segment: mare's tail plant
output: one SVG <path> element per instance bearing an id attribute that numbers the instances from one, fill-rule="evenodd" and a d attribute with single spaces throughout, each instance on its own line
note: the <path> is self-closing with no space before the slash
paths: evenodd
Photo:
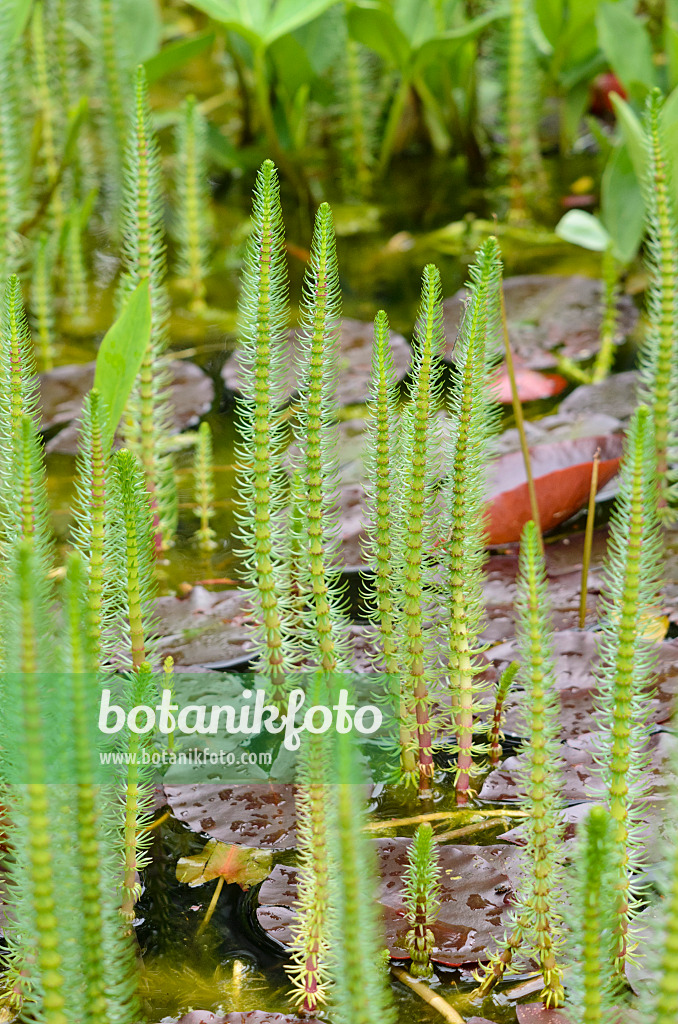
<path id="1" fill-rule="evenodd" d="M 408 867 L 404 877 L 404 904 L 410 929 L 407 935 L 407 944 L 412 962 L 410 973 L 413 977 L 428 978 L 432 976 L 433 969 L 429 958 L 435 942 L 431 927 L 435 922 L 439 908 L 439 885 L 440 871 L 437 846 L 431 825 L 425 822 L 418 827 L 408 852 Z"/>
<path id="2" fill-rule="evenodd" d="M 53 369 L 55 356 L 54 325 L 54 304 L 53 281 L 56 257 L 54 236 L 44 234 L 38 239 L 34 262 L 31 292 L 31 307 L 37 359 L 40 370 L 45 372 Z"/>
<path id="3" fill-rule="evenodd" d="M 239 342 L 241 349 L 241 395 L 238 412 L 242 440 L 238 453 L 242 510 L 239 514 L 241 537 L 244 543 L 246 578 L 251 582 L 259 651 L 259 669 L 271 683 L 271 700 L 279 704 L 283 702 L 286 687 L 285 672 L 290 657 L 290 641 L 287 626 L 287 604 L 283 579 L 285 561 L 282 456 L 284 448 L 284 426 L 280 416 L 284 400 L 285 353 L 288 330 L 288 287 L 283 224 L 277 173 L 273 162 L 266 160 L 259 169 L 254 192 L 252 226 L 245 257 L 239 311 Z"/>
<path id="4" fill-rule="evenodd" d="M 116 522 L 112 540 L 117 608 L 120 629 L 125 639 L 128 662 L 135 671 L 151 659 L 153 644 L 153 630 L 151 618 L 151 608 L 156 589 L 153 562 L 152 518 L 148 494 L 144 487 L 143 475 L 136 459 L 128 450 L 122 449 L 115 455 L 110 502 L 118 511 L 121 520 Z"/>
<path id="5" fill-rule="evenodd" d="M 212 438 L 211 430 L 209 424 L 205 421 L 200 424 L 196 444 L 194 466 L 194 496 L 195 504 L 194 513 L 201 523 L 195 535 L 200 550 L 205 554 L 209 554 L 217 547 L 215 530 L 209 524 L 214 515 L 214 476 Z"/>
<path id="6" fill-rule="evenodd" d="M 304 277 L 303 298 L 300 308 L 300 339 L 302 350 L 301 388 L 302 394 L 299 421 L 300 470 L 303 484 L 304 572 L 304 588 L 308 597 L 304 643 L 310 657 L 321 669 L 327 681 L 342 664 L 345 648 L 345 639 L 336 574 L 333 563 L 338 542 L 337 493 L 338 439 L 336 423 L 336 379 L 341 321 L 341 297 L 333 222 L 329 204 L 323 203 L 317 210 L 309 259 Z"/>
<path id="7" fill-rule="evenodd" d="M 158 542 L 167 547 L 171 542 L 171 524 L 174 499 L 173 474 L 166 472 L 172 458 L 166 451 L 170 414 L 168 394 L 168 378 L 164 357 L 166 347 L 169 306 L 166 284 L 166 262 L 163 232 L 163 210 L 159 146 L 151 121 L 145 72 L 141 66 L 137 71 L 133 113 L 126 155 L 123 198 L 123 250 L 125 271 L 120 286 L 121 305 L 142 280 L 148 278 L 151 307 L 151 336 L 128 407 L 125 426 L 126 444 L 139 458 L 154 505 Z"/>
<path id="8" fill-rule="evenodd" d="M 186 283 L 193 310 L 200 310 L 205 308 L 205 279 L 209 270 L 209 244 L 211 225 L 209 220 L 210 202 L 206 165 L 206 122 L 197 105 L 195 97 L 191 96 L 185 100 L 177 132 L 176 145 L 177 162 L 176 181 L 177 204 L 175 234 L 177 245 L 177 271 Z"/>
<path id="9" fill-rule="evenodd" d="M 581 826 L 581 834 L 567 891 L 571 894 L 567 914 L 569 952 L 572 962 L 567 982 L 567 1011 L 572 1010 L 581 1024 L 610 1024 L 617 1017 L 613 1009 L 615 989 L 614 953 L 614 872 L 612 862 L 612 820 L 606 808 L 593 806 Z"/>
<path id="10" fill-rule="evenodd" d="M 327 735 L 308 733 L 301 751 L 296 779 L 297 787 L 296 804 L 298 847 L 297 862 L 299 867 L 291 959 L 292 963 L 287 969 L 293 984 L 294 998 L 302 1013 L 311 1014 L 327 1002 L 329 943 L 330 830 L 333 824 L 330 794 L 331 772 L 331 754 Z M 328 689 L 317 685 L 312 704 L 331 704 Z"/>
<path id="11" fill-rule="evenodd" d="M 645 133 L 648 159 L 645 186 L 647 225 L 647 245 L 650 280 L 648 299 L 648 324 L 641 354 L 642 398 L 652 411 L 656 438 L 657 462 L 661 492 L 660 509 L 663 516 L 670 516 L 668 505 L 672 480 L 670 465 L 678 456 L 678 242 L 672 185 L 662 122 L 663 99 L 656 89 L 649 95 L 645 124 Z"/>
<path id="12" fill-rule="evenodd" d="M 562 923 L 558 908 L 558 887 L 561 880 L 562 830 L 559 795 L 560 779 L 558 749 L 558 728 L 552 629 L 544 563 L 537 526 L 531 520 L 524 528 L 521 543 L 517 601 L 517 630 L 521 659 L 519 679 L 525 690 L 524 717 L 530 738 L 525 742 L 523 777 L 524 781 L 527 837 L 524 874 L 517 892 L 511 932 L 503 941 L 501 953 L 493 955 L 483 969 L 484 977 L 476 994 L 485 996 L 504 975 L 518 950 L 537 961 L 545 984 L 541 994 L 546 1007 L 557 1006 L 563 1001 L 562 969 L 559 949 L 562 938 Z"/>
<path id="13" fill-rule="evenodd" d="M 367 539 L 365 554 L 367 562 L 374 570 L 374 596 L 367 594 L 379 641 L 379 659 L 388 677 L 395 679 L 399 671 L 397 631 L 397 599 L 394 591 L 395 575 L 397 500 L 397 470 L 396 465 L 399 433 L 398 392 L 389 340 L 389 325 L 386 313 L 380 310 L 375 317 L 370 394 L 368 405 L 370 415 L 367 431 L 365 465 L 367 517 Z M 411 774 L 416 768 L 412 735 L 406 724 L 406 704 L 401 709 L 401 758 L 403 770 Z"/>
<path id="14" fill-rule="evenodd" d="M 652 417 L 646 406 L 636 409 L 629 428 L 620 476 L 619 493 L 612 513 L 608 549 L 599 604 L 602 628 L 599 634 L 598 709 L 600 728 L 597 756 L 606 788 L 607 803 L 613 820 L 613 855 L 616 878 L 615 956 L 620 970 L 630 951 L 629 926 L 639 904 L 632 879 L 642 859 L 642 846 L 638 832 L 647 755 L 648 728 L 644 708 L 648 683 L 652 680 L 654 659 L 652 643 L 643 635 L 643 626 L 659 598 L 661 575 L 661 541 L 657 508 L 657 462 Z"/>
<path id="15" fill-rule="evenodd" d="M 347 195 L 367 199 L 371 189 L 375 163 L 373 122 L 374 98 L 371 94 L 366 50 L 346 32 L 342 63 L 338 70 L 337 80 L 340 92 L 341 115 L 340 122 L 344 186 Z"/>
<path id="16" fill-rule="evenodd" d="M 406 765 L 401 755 L 401 765 L 407 781 L 418 783 L 422 797 L 429 796 L 434 767 L 433 762 L 429 688 L 433 675 L 430 641 L 425 628 L 431 599 L 429 552 L 433 546 L 435 527 L 433 507 L 435 482 L 440 462 L 441 443 L 439 422 L 436 415 L 441 389 L 441 357 L 443 347 L 442 298 L 440 276 L 436 266 L 427 265 L 423 273 L 421 302 L 415 328 L 415 358 L 410 390 L 411 406 L 404 418 L 399 457 L 400 478 L 397 552 L 398 650 L 400 663 L 402 712 L 405 716 L 404 729 L 414 736 L 416 766 L 415 774 L 405 772 Z"/>
<path id="17" fill-rule="evenodd" d="M 22 176 L 19 156 L 20 148 L 18 141 L 19 134 L 17 121 L 18 117 L 17 90 L 13 55 L 9 46 L 5 45 L 0 48 L 0 287 L 5 282 L 9 274 L 13 270 L 16 257 L 14 232 L 19 223 L 22 212 Z M 9 39 L 11 8 L 3 5 L 0 15 L 0 38 Z"/>
<path id="18" fill-rule="evenodd" d="M 83 1020 L 87 1024 L 131 1024 L 138 1016 L 134 946 L 130 935 L 126 932 L 115 897 L 119 870 L 116 818 L 121 810 L 117 795 L 110 784 L 101 785 L 99 759 L 100 739 L 94 727 L 100 695 L 99 678 L 96 673 L 98 656 L 81 624 L 88 611 L 88 584 L 85 562 L 79 551 L 73 551 L 68 558 L 63 597 L 63 624 L 65 628 L 64 680 L 63 695 L 70 724 L 68 731 L 70 750 L 64 752 L 66 761 L 70 759 L 76 798 L 74 807 L 69 803 L 75 846 L 73 861 L 77 876 L 76 890 L 80 911 L 73 922 L 78 958 L 77 970 L 82 979 Z"/>
<path id="19" fill-rule="evenodd" d="M 455 384 L 451 405 L 453 431 L 447 461 L 450 468 L 444 487 L 445 509 L 443 525 L 447 535 L 443 548 L 446 599 L 448 603 L 449 671 L 454 728 L 457 735 L 456 787 L 459 800 L 467 799 L 474 767 L 473 731 L 475 714 L 483 706 L 478 703 L 478 654 L 482 648 L 478 639 L 483 620 L 483 564 L 486 558 L 484 512 L 486 467 L 491 455 L 491 443 L 499 424 L 499 407 L 493 388 L 492 379 L 500 353 L 499 328 L 499 289 L 501 285 L 501 264 L 496 240 L 492 238 L 484 244 L 471 271 L 471 296 L 456 345 L 454 370 Z"/>
<path id="20" fill-rule="evenodd" d="M 491 721 L 489 726 L 488 737 L 488 758 L 492 765 L 498 764 L 502 756 L 504 735 L 502 729 L 505 703 L 510 688 L 520 668 L 519 662 L 512 662 L 504 669 L 497 683 Z"/>
<path id="21" fill-rule="evenodd" d="M 351 734 L 336 734 L 337 785 L 332 787 L 333 819 L 330 844 L 332 871 L 330 894 L 331 1002 L 331 1019 L 339 1024 L 392 1024 L 394 1017 L 385 967 L 379 962 L 384 945 L 374 894 L 378 883 L 375 851 L 365 827 L 364 778 L 360 772 Z"/>
<path id="22" fill-rule="evenodd" d="M 531 22 L 536 16 L 533 10 L 532 0 L 510 0 L 508 37 L 506 104 L 506 149 L 509 183 L 510 215 L 517 220 L 526 220 L 536 199 L 542 172 L 538 133 L 538 76 L 535 47 Z"/>
<path id="23" fill-rule="evenodd" d="M 95 60 L 97 74 L 96 79 L 100 86 L 100 113 L 105 152 L 109 192 L 112 196 L 114 210 L 118 205 L 122 184 L 122 170 L 125 165 L 128 131 L 128 111 L 132 94 L 132 83 L 121 50 L 121 40 L 124 36 L 119 27 L 119 19 L 123 14 L 115 0 L 89 0 L 96 43 Z"/>
<path id="24" fill-rule="evenodd" d="M 99 666 L 102 654 L 111 641 L 111 620 L 113 615 L 111 585 L 114 570 L 111 552 L 111 467 L 112 459 L 107 429 L 107 420 L 99 391 L 93 388 L 84 401 L 80 424 L 74 514 L 75 518 L 74 541 L 84 560 L 87 598 L 84 619 L 85 628 L 95 664 Z"/>

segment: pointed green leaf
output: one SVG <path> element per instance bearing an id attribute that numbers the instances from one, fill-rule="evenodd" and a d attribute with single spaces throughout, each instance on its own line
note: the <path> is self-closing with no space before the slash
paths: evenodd
<path id="1" fill-rule="evenodd" d="M 215 31 L 206 31 L 163 47 L 158 53 L 145 61 L 144 65 L 146 72 L 147 83 L 151 85 L 169 73 L 174 71 L 183 66 L 212 45 L 215 38 Z"/>
<path id="2" fill-rule="evenodd" d="M 598 218 L 583 210 L 570 210 L 564 215 L 556 226 L 555 233 L 565 240 L 590 250 L 602 252 L 606 249 L 610 239 L 610 235 Z"/>
<path id="3" fill-rule="evenodd" d="M 148 279 L 144 279 L 131 294 L 120 315 L 103 338 L 97 356 L 94 383 L 100 394 L 109 418 L 109 437 L 112 441 L 150 339 L 151 331 L 151 310 Z"/>
<path id="4" fill-rule="evenodd" d="M 610 96 L 626 144 L 634 171 L 639 182 L 643 181 L 645 174 L 645 169 L 647 157 L 644 131 L 640 121 L 628 103 L 617 94 L 611 92 Z"/>

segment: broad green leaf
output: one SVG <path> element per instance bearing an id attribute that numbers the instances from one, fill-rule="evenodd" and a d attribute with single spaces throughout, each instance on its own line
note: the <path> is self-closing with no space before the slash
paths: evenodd
<path id="1" fill-rule="evenodd" d="M 622 145 L 615 150 L 604 171 L 601 186 L 601 221 L 611 236 L 616 258 L 623 264 L 629 263 L 636 255 L 643 235 L 645 219 L 644 203 L 640 187 L 626 146 Z"/>
<path id="2" fill-rule="evenodd" d="M 625 85 L 628 91 L 639 95 L 657 85 L 657 76 L 652 57 L 652 47 L 649 35 L 641 19 L 633 13 L 633 9 L 621 0 L 615 2 L 605 2 L 600 4 L 597 15 L 597 22 L 600 45 L 619 80 Z"/>
<path id="3" fill-rule="evenodd" d="M 644 177 L 647 157 L 644 131 L 640 121 L 628 103 L 617 94 L 611 93 L 610 95 L 626 146 L 627 146 L 632 165 L 639 182 L 642 182 Z"/>
<path id="4" fill-rule="evenodd" d="M 146 77 L 149 84 L 154 83 L 169 73 L 176 71 L 212 45 L 216 34 L 212 31 L 207 31 L 165 46 L 156 54 L 145 62 Z"/>
<path id="5" fill-rule="evenodd" d="M 134 68 L 156 54 L 160 48 L 162 32 L 162 24 L 157 0 L 115 0 L 117 10 L 116 21 L 121 39 L 120 52 L 124 54 L 126 65 Z"/>
<path id="6" fill-rule="evenodd" d="M 103 338 L 96 359 L 94 386 L 99 392 L 109 417 L 109 437 L 112 441 L 150 340 L 151 330 L 151 310 L 148 279 L 144 279 L 130 295 L 120 315 Z"/>
<path id="7" fill-rule="evenodd" d="M 669 89 L 675 89 L 678 84 L 678 0 L 665 0 L 664 11 L 664 49 L 666 54 L 669 77 Z"/>
<path id="8" fill-rule="evenodd" d="M 678 210 L 678 87 L 668 96 L 662 108 L 661 115 L 667 161 L 669 165 L 670 175 L 674 191 L 674 209 Z"/>
<path id="9" fill-rule="evenodd" d="M 565 15 L 565 0 L 536 0 L 534 7 L 536 16 L 542 33 L 553 47 L 557 45 L 560 36 Z"/>
<path id="10" fill-rule="evenodd" d="M 338 0 L 276 0 L 266 34 L 266 44 L 270 45 L 275 39 L 292 32 L 315 19 L 335 4 Z"/>
<path id="11" fill-rule="evenodd" d="M 237 883 L 244 891 L 268 877 L 272 868 L 273 851 L 232 844 L 226 844 L 211 838 L 201 852 L 195 855 L 179 858 L 176 869 L 177 880 L 194 887 L 204 884 L 218 877 L 223 877 L 226 883 Z"/>
<path id="12" fill-rule="evenodd" d="M 405 68 L 411 56 L 411 48 L 410 43 L 395 21 L 391 13 L 374 5 L 368 6 L 362 5 L 350 7 L 347 17 L 349 30 L 354 39 L 376 52 L 391 65 L 401 70 Z"/>
<path id="13" fill-rule="evenodd" d="M 260 46 L 267 47 L 278 38 L 294 31 L 317 17 L 337 2 L 337 0 L 191 0 L 192 5 L 203 11 L 232 31 L 241 35 L 256 47 Z"/>
<path id="14" fill-rule="evenodd" d="M 32 7 L 32 0 L 1 0 L 6 7 L 5 16 L 7 18 L 8 30 L 0 40 L 0 55 L 15 46 L 21 35 L 27 23 Z"/>
<path id="15" fill-rule="evenodd" d="M 593 251 L 605 251 L 610 240 L 610 235 L 597 218 L 586 211 L 580 210 L 569 210 L 561 219 L 555 228 L 555 234 L 567 241 Z"/>
<path id="16" fill-rule="evenodd" d="M 464 25 L 445 31 L 422 45 L 416 55 L 416 64 L 420 72 L 428 65 L 445 58 L 456 50 L 461 42 L 471 39 L 491 23 L 507 16 L 509 12 L 508 6 L 503 3 L 495 3 L 491 11 L 468 21 Z"/>
<path id="17" fill-rule="evenodd" d="M 269 55 L 276 70 L 276 79 L 290 98 L 294 97 L 302 86 L 306 85 L 313 81 L 315 74 L 314 70 L 310 63 L 306 52 L 300 42 L 293 35 L 286 35 L 273 43 L 269 49 Z"/>

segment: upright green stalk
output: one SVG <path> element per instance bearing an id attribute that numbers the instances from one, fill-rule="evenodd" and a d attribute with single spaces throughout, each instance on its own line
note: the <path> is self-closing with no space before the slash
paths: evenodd
<path id="1" fill-rule="evenodd" d="M 54 301 L 53 279 L 55 264 L 54 237 L 43 233 L 38 240 L 34 266 L 31 293 L 31 305 L 36 352 L 39 369 L 43 372 L 53 370 L 55 355 L 54 332 Z"/>
<path id="2" fill-rule="evenodd" d="M 592 807 L 581 827 L 582 832 L 567 889 L 571 895 L 568 914 L 569 944 L 573 962 L 568 980 L 567 1010 L 573 1009 L 580 1024 L 610 1024 L 617 1017 L 613 1007 L 613 994 L 615 989 L 613 936 L 614 932 L 614 872 L 612 864 L 612 818 L 603 807 Z"/>
<path id="3" fill-rule="evenodd" d="M 150 339 L 129 404 L 126 431 L 126 443 L 140 459 L 148 489 L 152 496 L 157 516 L 157 528 L 165 548 L 172 543 L 171 519 L 173 474 L 166 473 L 166 464 L 172 460 L 166 451 L 170 417 L 168 377 L 164 356 L 166 347 L 169 304 L 166 286 L 166 265 L 163 220 L 162 180 L 158 142 L 151 121 L 145 72 L 141 66 L 137 70 L 133 115 L 126 153 L 123 200 L 123 248 L 125 272 L 121 285 L 122 300 L 144 279 L 149 279 L 152 325 Z"/>
<path id="4" fill-rule="evenodd" d="M 395 589 L 397 583 L 395 565 L 397 538 L 396 524 L 398 511 L 397 504 L 398 392 L 389 340 L 389 326 L 386 313 L 380 310 L 375 318 L 369 408 L 371 417 L 368 423 L 365 465 L 367 512 L 367 541 L 365 555 L 375 574 L 374 597 L 370 596 L 379 636 L 380 659 L 388 676 L 396 678 L 399 672 L 397 627 L 398 610 Z M 406 726 L 407 704 L 401 707 L 401 761 L 403 769 L 410 775 L 416 768 L 412 732 Z"/>
<path id="5" fill-rule="evenodd" d="M 332 1020 L 339 1024 L 393 1024 L 394 1014 L 385 972 L 379 963 L 383 940 L 374 894 L 377 886 L 377 874 L 373 846 L 365 830 L 364 780 L 357 768 L 359 762 L 350 734 L 338 734 L 337 741 L 338 786 L 332 787 L 333 819 L 330 848 L 333 868 L 330 898 L 332 964 L 331 968 Z"/>
<path id="6" fill-rule="evenodd" d="M 407 936 L 407 943 L 412 961 L 410 973 L 413 977 L 428 978 L 433 974 L 430 956 L 436 942 L 431 927 L 434 923 L 439 909 L 439 885 L 440 871 L 437 846 L 431 825 L 426 823 L 418 827 L 408 852 L 408 867 L 404 877 L 404 904 L 411 929 Z"/>
<path id="7" fill-rule="evenodd" d="M 344 136 L 342 140 L 344 152 L 344 170 L 345 188 L 348 195 L 355 195 L 360 199 L 365 199 L 369 194 L 372 184 L 374 162 L 373 141 L 370 122 L 371 98 L 368 92 L 364 48 L 346 32 L 344 61 L 338 76 L 342 94 L 342 117 Z"/>
<path id="8" fill-rule="evenodd" d="M 530 21 L 535 18 L 531 0 L 510 0 L 506 105 L 507 153 L 510 201 L 510 213 L 516 220 L 525 220 L 535 199 L 542 172 L 538 133 L 538 87 L 535 49 L 530 25 Z"/>
<path id="9" fill-rule="evenodd" d="M 429 707 L 429 683 L 432 677 L 430 643 L 425 634 L 430 596 L 427 572 L 427 553 L 433 546 L 433 488 L 440 459 L 440 438 L 436 412 L 440 400 L 441 356 L 443 339 L 441 282 L 436 266 L 428 265 L 423 271 L 421 303 L 415 329 L 415 354 L 411 388 L 411 410 L 405 421 L 400 456 L 401 485 L 398 548 L 398 597 L 399 605 L 398 642 L 403 703 L 407 710 L 406 728 L 415 730 L 419 790 L 422 796 L 429 796 L 433 771 L 432 740 Z M 411 721 L 413 712 L 416 724 Z"/>
<path id="10" fill-rule="evenodd" d="M 520 667 L 519 662 L 511 662 L 501 675 L 498 681 L 495 696 L 495 702 L 488 735 L 488 755 L 491 765 L 497 765 L 503 755 L 502 743 L 504 739 L 502 728 L 505 702 L 511 685 Z"/>
<path id="11" fill-rule="evenodd" d="M 187 282 L 193 309 L 199 310 L 205 308 L 205 279 L 209 270 L 209 241 L 211 232 L 210 211 L 210 197 L 207 178 L 206 155 L 206 122 L 197 105 L 195 97 L 189 96 L 184 103 L 176 137 L 177 170 L 176 174 L 177 212 L 176 238 L 178 247 L 177 260 L 177 271 Z"/>
<path id="12" fill-rule="evenodd" d="M 615 343 L 618 331 L 618 324 L 619 276 L 616 260 L 611 241 L 604 252 L 602 262 L 603 284 L 603 314 L 600 331 L 600 347 L 592 370 L 591 383 L 598 383 L 607 378 L 611 371 L 614 360 L 615 348 Z"/>
<path id="13" fill-rule="evenodd" d="M 671 823 L 666 860 L 660 878 L 661 901 L 659 926 L 654 933 L 651 952 L 652 964 L 657 966 L 658 970 L 655 984 L 651 987 L 644 1005 L 645 1018 L 652 1024 L 669 1024 L 678 1017 L 678 835 L 676 809 L 678 797 L 675 786 L 675 754 L 674 750 L 674 784 L 668 809 L 668 819 Z M 674 709 L 673 726 L 676 721 Z"/>
<path id="14" fill-rule="evenodd" d="M 0 287 L 4 283 L 14 264 L 14 242 L 13 233 L 19 222 L 22 214 L 22 176 L 20 168 L 17 119 L 16 82 L 13 59 L 8 47 L 2 47 L 0 54 Z M 0 37 L 5 38 L 9 35 L 9 6 L 0 10 Z"/>
<path id="15" fill-rule="evenodd" d="M 648 159 L 645 189 L 647 224 L 647 245 L 650 286 L 648 296 L 648 323 L 641 355 L 641 373 L 643 384 L 643 399 L 652 411 L 657 447 L 657 464 L 661 494 L 662 515 L 671 515 L 666 508 L 670 490 L 669 463 L 675 459 L 678 439 L 678 245 L 672 187 L 661 116 L 664 99 L 656 89 L 649 95 L 645 123 Z"/>
<path id="16" fill-rule="evenodd" d="M 293 935 L 292 964 L 287 969 L 293 983 L 295 1001 L 303 1013 L 312 1014 L 328 1000 L 329 918 L 330 864 L 328 846 L 330 839 L 331 815 L 329 803 L 331 776 L 327 736 L 308 732 L 302 752 L 296 779 L 298 785 L 296 800 L 298 848 L 297 861 L 299 869 Z M 316 686 L 312 702 L 331 704 L 329 690 Z"/>
<path id="17" fill-rule="evenodd" d="M 239 424 L 243 440 L 238 455 L 242 509 L 239 515 L 247 578 L 252 587 L 260 662 L 259 668 L 271 682 L 273 701 L 281 703 L 285 692 L 285 669 L 289 658 L 290 644 L 285 620 L 287 613 L 283 576 L 285 557 L 282 481 L 283 426 L 279 413 L 283 404 L 284 351 L 288 328 L 288 288 L 283 223 L 276 169 L 271 161 L 265 161 L 258 173 L 254 192 L 252 227 L 245 256 L 239 312 L 239 342 L 242 352 L 242 396 L 239 407 Z"/>
<path id="18" fill-rule="evenodd" d="M 120 597 L 119 611 L 121 626 L 128 638 L 128 650 L 133 668 L 138 670 L 148 659 L 151 634 L 150 609 L 155 593 L 155 580 L 153 570 L 152 520 L 148 497 L 137 461 L 129 451 L 124 449 L 115 454 L 112 501 L 122 520 L 118 525 L 119 535 L 116 539 L 115 557 Z"/>
<path id="19" fill-rule="evenodd" d="M 449 669 L 454 723 L 457 735 L 457 762 L 456 781 L 458 800 L 467 800 L 474 766 L 473 730 L 475 713 L 485 707 L 478 703 L 478 686 L 475 679 L 480 670 L 478 660 L 483 614 L 483 566 L 485 559 L 485 472 L 491 453 L 491 443 L 499 423 L 499 407 L 493 388 L 493 376 L 500 352 L 498 307 L 501 267 L 497 242 L 492 237 L 481 249 L 471 271 L 471 296 L 456 346 L 451 410 L 454 426 L 448 458 L 450 469 L 444 487 L 446 509 L 443 524 L 448 537 L 442 549 L 449 614 Z"/>
<path id="20" fill-rule="evenodd" d="M 114 513 L 110 500 L 111 447 L 105 439 L 107 425 L 99 392 L 94 388 L 85 400 L 81 417 L 74 511 L 76 526 L 74 540 L 84 559 L 86 578 L 87 605 L 84 617 L 85 628 L 95 665 L 99 666 L 103 650 L 110 644 L 110 620 L 112 613 L 110 587 L 113 564 L 111 548 L 111 517 Z"/>
<path id="21" fill-rule="evenodd" d="M 57 183 L 59 171 L 59 151 L 57 114 L 54 104 L 53 85 L 51 77 L 45 38 L 43 3 L 39 0 L 35 5 L 31 24 L 37 101 L 41 116 L 42 159 L 44 163 L 47 187 L 55 189 L 50 204 L 52 219 L 52 228 L 58 233 L 61 229 L 64 218 L 64 204 L 61 189 Z"/>
<path id="22" fill-rule="evenodd" d="M 101 106 L 107 145 L 107 163 L 114 190 L 118 193 L 121 186 L 122 170 L 125 164 L 126 142 L 128 135 L 127 112 L 131 95 L 131 80 L 120 54 L 121 33 L 117 24 L 119 15 L 116 0 L 91 0 L 98 44 L 99 67 L 97 76 L 103 87 L 101 94 Z"/>
<path id="23" fill-rule="evenodd" d="M 200 521 L 200 527 L 196 534 L 199 548 L 204 553 L 208 554 L 216 548 L 216 533 L 210 526 L 210 520 L 214 515 L 214 482 L 211 428 L 205 420 L 200 424 L 195 453 L 194 476 L 194 495 L 195 505 L 194 512 Z"/>
<path id="24" fill-rule="evenodd" d="M 613 839 L 614 861 L 617 877 L 616 958 L 620 971 L 629 951 L 629 926 L 638 904 L 633 878 L 643 857 L 639 836 L 639 804 L 646 776 L 648 728 L 643 703 L 644 692 L 654 668 L 653 644 L 643 636 L 643 624 L 659 600 L 661 573 L 661 541 L 657 511 L 657 468 L 652 416 L 644 405 L 636 410 L 629 427 L 620 477 L 619 492 L 613 511 L 599 607 L 602 628 L 599 634 L 600 663 L 596 675 L 600 692 L 598 708 L 601 731 L 597 759 L 603 773 L 609 809 L 614 823 Z"/>
<path id="25" fill-rule="evenodd" d="M 58 839 L 54 834 L 49 784 L 54 775 L 46 751 L 49 736 L 48 707 L 41 677 L 49 648 L 48 611 L 49 600 L 42 567 L 28 538 L 14 543 L 0 599 L 6 628 L 4 657 L 2 742 L 3 778 L 12 780 L 2 796 L 16 825 L 12 837 L 15 845 L 9 867 L 10 879 L 9 901 L 12 906 L 7 933 L 12 959 L 25 987 L 27 972 L 29 995 L 44 1024 L 69 1024 L 66 1003 L 68 982 L 63 954 L 67 952 L 59 910 Z"/>
<path id="26" fill-rule="evenodd" d="M 524 749 L 525 764 L 522 773 L 524 782 L 527 837 L 524 873 L 516 896 L 512 932 L 503 940 L 501 953 L 491 957 L 488 965 L 481 969 L 484 976 L 477 995 L 486 995 L 495 984 L 502 979 L 518 948 L 538 963 L 545 984 L 541 994 L 545 1005 L 557 1007 L 563 1001 L 562 970 L 559 959 L 562 926 L 558 909 L 562 864 L 562 823 L 560 811 L 560 762 L 558 752 L 558 708 L 555 684 L 553 636 L 544 563 L 537 526 L 531 521 L 525 525 L 521 542 L 517 600 L 517 631 L 521 660 L 519 679 L 525 690 L 524 717 L 529 736 Z"/>
<path id="27" fill-rule="evenodd" d="M 304 520 L 306 556 L 306 589 L 309 596 L 308 623 L 305 640 L 310 655 L 329 679 L 341 664 L 345 647 L 335 570 L 332 565 L 338 543 L 337 491 L 338 442 L 336 424 L 336 379 L 341 310 L 341 297 L 332 214 L 328 204 L 324 203 L 317 210 L 309 260 L 304 278 L 303 297 L 300 307 L 300 339 L 303 351 L 302 398 L 299 414 L 299 443 L 302 453 L 300 466 L 304 485 Z"/>
<path id="28" fill-rule="evenodd" d="M 33 347 L 24 308 L 19 280 L 12 274 L 5 285 L 0 322 L 0 454 L 5 468 L 11 451 L 21 435 L 21 420 L 24 415 L 35 417 L 37 413 L 38 387 Z"/>

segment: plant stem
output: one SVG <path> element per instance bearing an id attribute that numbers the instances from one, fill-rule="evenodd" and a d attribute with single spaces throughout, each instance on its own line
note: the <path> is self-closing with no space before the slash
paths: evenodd
<path id="1" fill-rule="evenodd" d="M 579 615 L 579 628 L 583 630 L 585 626 L 587 607 L 587 590 L 593 538 L 595 514 L 595 500 L 598 488 L 599 465 L 600 459 L 600 449 L 594 453 L 589 498 L 582 564 L 581 589 Z"/>
<path id="2" fill-rule="evenodd" d="M 425 983 L 412 977 L 408 972 L 401 968 L 391 966 L 391 973 L 402 983 L 407 986 L 429 1005 L 438 1012 L 451 1024 L 464 1024 L 463 1018 L 459 1014 L 444 998 L 436 993 Z"/>
<path id="3" fill-rule="evenodd" d="M 209 923 L 215 911 L 220 894 L 224 884 L 224 876 L 219 876 L 210 903 L 203 919 L 197 931 L 196 935 L 199 936 L 203 934 Z"/>
<path id="4" fill-rule="evenodd" d="M 513 412 L 520 440 L 526 474 L 532 517 L 537 527 L 538 542 L 543 555 L 544 548 L 541 532 L 541 522 L 538 501 L 532 471 L 530 454 L 525 429 L 522 405 L 518 392 L 508 327 L 504 289 L 503 284 L 500 288 L 500 305 L 502 325 L 505 345 L 505 359 L 510 382 Z"/>

